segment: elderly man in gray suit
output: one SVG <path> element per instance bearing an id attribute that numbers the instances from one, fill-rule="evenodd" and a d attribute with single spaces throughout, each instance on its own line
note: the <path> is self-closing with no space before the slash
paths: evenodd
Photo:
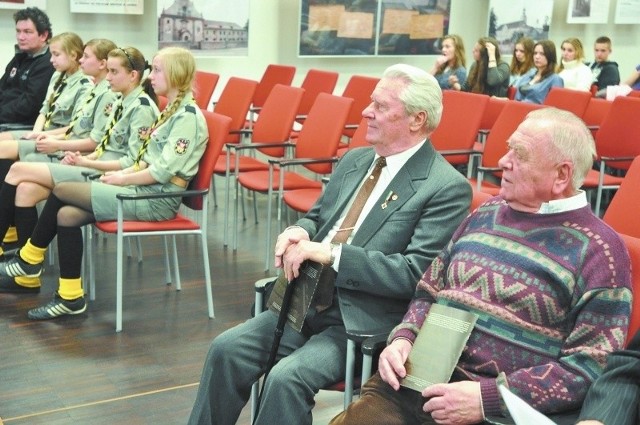
<path id="1" fill-rule="evenodd" d="M 365 331 L 393 325 L 401 320 L 423 271 L 450 239 L 453 232 L 468 212 L 471 196 L 471 186 L 431 145 L 429 137 L 439 123 L 442 111 L 442 93 L 435 79 L 424 71 L 412 66 L 400 64 L 388 68 L 372 94 L 370 105 L 362 112 L 368 123 L 366 140 L 373 146 L 349 151 L 338 164 L 323 194 L 306 216 L 280 234 L 276 242 L 275 263 L 289 279 L 297 276 L 302 262 L 309 260 L 331 265 L 336 273 L 333 300 L 326 309 L 311 308 L 300 334 L 288 326 L 283 334 L 275 365 L 264 388 L 256 424 L 311 424 L 315 393 L 322 389 L 345 378 L 346 330 Z M 266 311 L 214 338 L 207 356 L 196 401 L 188 423 L 193 424 L 234 424 L 249 398 L 251 385 L 260 378 L 267 360 L 278 315 L 270 311 Z M 368 179 L 372 180 L 365 200 L 358 200 Z M 353 219 L 353 204 L 362 203 Z"/>

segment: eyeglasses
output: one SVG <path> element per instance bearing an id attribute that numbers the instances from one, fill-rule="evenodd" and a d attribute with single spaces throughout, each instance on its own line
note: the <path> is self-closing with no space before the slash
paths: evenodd
<path id="1" fill-rule="evenodd" d="M 129 53 L 123 48 L 119 48 L 121 47 L 117 48 L 122 51 L 125 55 L 129 63 L 131 69 L 134 70 L 136 69 L 134 65 L 133 61 Z"/>

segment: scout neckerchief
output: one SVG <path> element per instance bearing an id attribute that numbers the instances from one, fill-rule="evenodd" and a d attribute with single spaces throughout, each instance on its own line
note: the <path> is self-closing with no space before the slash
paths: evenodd
<path id="1" fill-rule="evenodd" d="M 115 112 L 109 125 L 98 146 L 95 151 L 98 158 L 103 154 L 108 143 L 111 135 L 116 124 L 122 116 L 123 108 L 123 100 L 118 98 L 118 104 L 116 108 Z"/>
<path id="2" fill-rule="evenodd" d="M 50 97 L 48 103 L 48 110 L 45 115 L 45 121 L 43 129 L 47 130 L 51 123 L 51 118 L 56 108 L 55 102 L 59 97 L 66 86 L 67 82 L 66 74 L 62 74 L 60 78 L 56 82 L 54 86 L 53 92 Z"/>
<path id="3" fill-rule="evenodd" d="M 64 134 L 64 138 L 67 139 L 69 138 L 73 130 L 74 126 L 80 118 L 83 113 L 83 108 L 87 105 L 95 98 L 97 86 L 94 86 L 90 92 L 86 100 L 82 105 L 75 115 L 72 119 L 67 129 Z"/>

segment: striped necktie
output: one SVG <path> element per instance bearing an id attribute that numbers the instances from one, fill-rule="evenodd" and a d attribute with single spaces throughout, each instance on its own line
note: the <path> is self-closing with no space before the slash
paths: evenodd
<path id="1" fill-rule="evenodd" d="M 140 169 L 140 163 L 142 160 L 143 156 L 147 149 L 151 139 L 151 135 L 160 124 L 164 117 L 165 112 L 169 109 L 168 105 L 163 111 L 156 119 L 145 135 L 138 153 L 134 163 L 134 170 L 139 171 Z"/>
<path id="2" fill-rule="evenodd" d="M 61 94 L 65 86 L 66 88 L 67 80 L 65 76 L 59 83 L 57 83 L 51 96 L 48 103 L 48 110 L 45 116 L 45 122 L 43 128 L 45 130 L 47 130 L 51 124 L 51 119 L 56 107 L 55 103 Z"/>
<path id="3" fill-rule="evenodd" d="M 74 126 L 80 118 L 83 112 L 85 106 L 89 104 L 96 96 L 96 88 L 95 85 L 89 94 L 85 102 L 83 103 L 81 108 L 77 112 L 70 123 L 69 126 L 65 132 L 64 136 L 65 140 L 69 138 L 73 130 Z"/>
<path id="4" fill-rule="evenodd" d="M 95 151 L 98 158 L 103 154 L 108 143 L 113 130 L 116 124 L 122 116 L 123 109 L 123 105 L 122 100 L 119 100 L 115 112 L 109 125 L 107 129 L 98 146 Z"/>

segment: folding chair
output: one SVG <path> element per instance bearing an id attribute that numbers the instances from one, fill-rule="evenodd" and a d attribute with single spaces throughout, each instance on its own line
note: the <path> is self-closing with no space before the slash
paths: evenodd
<path id="1" fill-rule="evenodd" d="M 583 115 L 592 97 L 591 93 L 589 92 L 558 87 L 552 87 L 543 103 L 546 106 L 551 106 L 574 113 L 577 117 L 581 118 Z"/>
<path id="2" fill-rule="evenodd" d="M 208 109 L 212 95 L 219 80 L 219 74 L 203 71 L 196 71 L 195 76 L 193 92 L 196 103 L 201 109 L 206 110 Z"/>

